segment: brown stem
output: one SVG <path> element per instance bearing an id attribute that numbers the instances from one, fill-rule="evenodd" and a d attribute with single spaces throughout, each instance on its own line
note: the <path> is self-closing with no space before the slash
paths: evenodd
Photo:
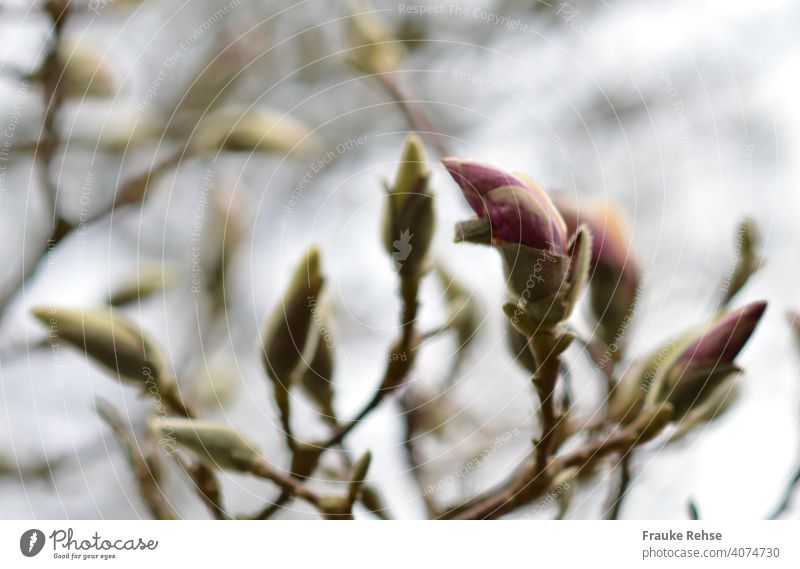
<path id="1" fill-rule="evenodd" d="M 160 471 L 152 439 L 146 439 L 146 451 L 141 448 L 115 409 L 106 401 L 99 399 L 96 404 L 97 411 L 110 427 L 115 437 L 123 447 L 137 482 L 141 497 L 155 519 L 162 520 L 171 520 L 176 518 L 175 513 L 169 505 L 159 487 Z"/>
<path id="2" fill-rule="evenodd" d="M 604 518 L 608 520 L 618 520 L 620 515 L 623 502 L 632 481 L 631 464 L 633 453 L 629 451 L 621 457 L 617 467 L 619 476 L 616 484 L 612 483 L 612 490 Z"/>
<path id="3" fill-rule="evenodd" d="M 529 503 L 543 495 L 549 487 L 555 474 L 575 466 L 578 470 L 577 476 L 585 469 L 590 467 L 603 458 L 615 452 L 627 452 L 640 443 L 642 425 L 632 424 L 623 429 L 589 443 L 577 450 L 551 460 L 545 471 L 540 470 L 536 459 L 527 459 L 508 481 L 494 489 L 455 507 L 448 509 L 442 517 L 446 519 L 493 519 L 508 513 L 519 507 Z"/>

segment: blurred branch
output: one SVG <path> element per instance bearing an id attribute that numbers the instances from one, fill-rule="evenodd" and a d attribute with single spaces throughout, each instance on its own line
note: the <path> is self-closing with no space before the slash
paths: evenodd
<path id="1" fill-rule="evenodd" d="M 101 418 L 106 422 L 125 451 L 130 465 L 136 479 L 140 494 L 154 518 L 160 520 L 169 520 L 177 518 L 165 499 L 159 485 L 161 475 L 157 457 L 151 436 L 146 441 L 146 451 L 141 448 L 131 432 L 127 428 L 119 414 L 110 403 L 99 398 L 96 403 L 96 409 Z"/>

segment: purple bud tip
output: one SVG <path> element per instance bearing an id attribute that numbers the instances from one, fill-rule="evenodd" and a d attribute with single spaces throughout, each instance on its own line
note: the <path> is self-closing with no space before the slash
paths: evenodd
<path id="1" fill-rule="evenodd" d="M 469 159 L 448 157 L 443 159 L 442 163 L 460 187 L 468 203 L 480 218 L 488 218 L 491 223 L 493 237 L 498 241 L 506 243 L 516 243 L 561 254 L 567 247 L 566 227 L 561 216 L 545 192 L 523 175 L 512 174 L 492 165 Z"/>
<path id="2" fill-rule="evenodd" d="M 709 330 L 686 350 L 681 358 L 682 361 L 696 365 L 732 364 L 736 357 L 750 338 L 767 307 L 767 301 L 757 301 L 737 310 L 730 312 L 711 326 Z"/>

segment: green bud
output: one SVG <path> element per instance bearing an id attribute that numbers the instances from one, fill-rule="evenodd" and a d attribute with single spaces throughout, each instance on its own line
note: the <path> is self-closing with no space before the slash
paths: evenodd
<path id="1" fill-rule="evenodd" d="M 105 57 L 99 47 L 90 44 L 89 40 L 82 38 L 78 40 L 68 38 L 62 40 L 59 45 L 58 55 L 62 69 L 62 74 L 60 84 L 66 97 L 82 99 L 89 98 L 105 98 L 112 97 L 117 90 L 117 81 L 110 60 Z"/>
<path id="2" fill-rule="evenodd" d="M 301 479 L 309 477 L 313 472 L 317 465 L 320 457 L 325 448 L 324 442 L 298 442 L 293 449 L 291 468 L 292 475 Z"/>
<path id="3" fill-rule="evenodd" d="M 350 481 L 348 487 L 348 500 L 351 505 L 355 503 L 360 498 L 366 477 L 371 461 L 371 451 L 366 451 L 353 466 Z"/>
<path id="4" fill-rule="evenodd" d="M 64 341 L 81 350 L 125 381 L 132 383 L 145 389 L 149 388 L 148 382 L 154 382 L 158 387 L 173 386 L 166 358 L 153 340 L 135 323 L 114 309 L 101 308 L 74 309 L 52 306 L 41 306 L 32 309 L 32 314 L 49 329 L 49 338 Z"/>
<path id="5" fill-rule="evenodd" d="M 352 1 L 351 6 L 351 14 L 347 21 L 347 39 L 351 48 L 348 57 L 348 62 L 360 71 L 366 74 L 375 74 L 396 70 L 405 57 L 405 51 L 401 42 L 395 40 L 391 31 L 383 21 L 379 19 L 366 1 Z"/>
<path id="6" fill-rule="evenodd" d="M 427 167 L 424 149 L 420 140 L 416 135 L 409 135 L 406 140 L 400 166 L 397 173 L 394 186 L 389 190 L 385 202 L 383 218 L 383 240 L 384 246 L 401 274 L 418 275 L 422 271 L 433 236 L 435 225 L 434 201 L 428 187 L 430 173 Z"/>
<path id="7" fill-rule="evenodd" d="M 347 497 L 332 495 L 321 496 L 318 505 L 323 517 L 328 520 L 353 520 L 352 510 L 352 506 Z"/>
<path id="8" fill-rule="evenodd" d="M 222 150 L 286 154 L 292 152 L 306 152 L 314 145 L 313 134 L 309 128 L 297 120 L 283 113 L 266 109 L 260 109 L 236 107 L 228 107 L 213 111 L 203 118 L 197 126 L 191 141 L 193 151 L 212 154 Z"/>
<path id="9" fill-rule="evenodd" d="M 317 301 L 324 282 L 321 272 L 321 264 L 319 250 L 313 246 L 307 252 L 298 265 L 281 301 L 272 314 L 262 336 L 262 352 L 265 368 L 274 382 L 283 383 L 287 388 L 292 374 L 301 362 L 308 343 Z"/>
<path id="10" fill-rule="evenodd" d="M 163 291 L 173 283 L 173 274 L 162 267 L 155 265 L 136 270 L 136 273 L 125 280 L 111 292 L 107 301 L 109 305 L 117 307 L 134 302 L 139 302 L 155 294 Z"/>
<path id="11" fill-rule="evenodd" d="M 261 457 L 255 445 L 235 430 L 225 425 L 214 422 L 190 419 L 170 418 L 156 418 L 152 420 L 151 426 L 161 437 L 161 444 L 166 445 L 172 440 L 220 468 L 241 471 L 246 471 Z"/>

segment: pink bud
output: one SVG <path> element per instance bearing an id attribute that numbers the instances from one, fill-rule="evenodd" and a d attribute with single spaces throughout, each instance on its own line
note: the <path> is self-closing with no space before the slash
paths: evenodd
<path id="1" fill-rule="evenodd" d="M 640 278 L 639 269 L 631 253 L 630 240 L 625 215 L 615 203 L 608 201 L 583 204 L 563 193 L 556 193 L 553 197 L 557 208 L 563 217 L 570 235 L 574 233 L 580 224 L 585 224 L 593 236 L 592 265 L 596 271 L 598 266 L 608 268 L 615 281 L 614 286 L 624 285 L 631 292 L 635 291 Z"/>
<path id="2" fill-rule="evenodd" d="M 763 315 L 767 305 L 766 301 L 758 301 L 729 313 L 712 325 L 706 333 L 685 350 L 680 359 L 684 363 L 701 366 L 706 365 L 731 364 L 749 339 Z"/>
<path id="3" fill-rule="evenodd" d="M 468 202 L 479 217 L 488 219 L 491 223 L 493 239 L 505 243 L 516 243 L 555 253 L 563 253 L 567 248 L 567 233 L 564 221 L 546 193 L 536 184 L 523 175 L 510 173 L 491 165 L 468 159 L 456 158 L 444 158 L 442 162 L 459 186 Z"/>

